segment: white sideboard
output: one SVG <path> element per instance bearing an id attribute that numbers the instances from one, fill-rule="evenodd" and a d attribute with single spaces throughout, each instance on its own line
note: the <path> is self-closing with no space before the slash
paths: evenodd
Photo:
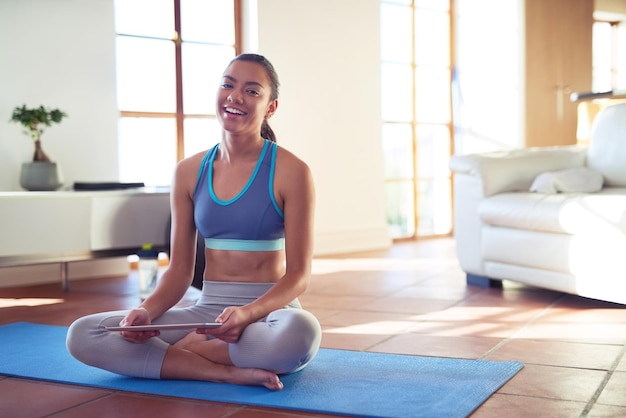
<path id="1" fill-rule="evenodd" d="M 0 267 L 44 263 L 62 263 L 61 278 L 63 288 L 67 290 L 67 262 L 133 254 L 143 243 L 151 243 L 162 251 L 167 249 L 169 237 L 167 229 L 170 215 L 169 188 L 139 188 L 122 190 L 94 191 L 16 192 L 0 192 Z"/>

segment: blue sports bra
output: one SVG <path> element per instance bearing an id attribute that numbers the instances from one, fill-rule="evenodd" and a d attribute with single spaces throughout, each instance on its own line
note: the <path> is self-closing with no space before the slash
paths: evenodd
<path id="1" fill-rule="evenodd" d="M 284 216 L 275 199 L 273 185 L 277 147 L 275 143 L 266 140 L 252 175 L 243 189 L 233 198 L 227 201 L 220 200 L 215 194 L 213 187 L 213 164 L 220 144 L 209 150 L 202 160 L 194 193 L 194 216 L 196 227 L 204 239 L 206 248 L 218 250 L 255 251 L 275 251 L 284 249 Z"/>

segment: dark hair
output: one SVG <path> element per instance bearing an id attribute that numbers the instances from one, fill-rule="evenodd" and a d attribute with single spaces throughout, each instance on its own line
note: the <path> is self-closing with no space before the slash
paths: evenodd
<path id="1" fill-rule="evenodd" d="M 278 98 L 280 85 L 276 71 L 270 61 L 262 55 L 249 53 L 239 55 L 232 60 L 229 65 L 236 61 L 252 62 L 261 65 L 265 70 L 270 81 L 271 87 L 270 101 L 276 100 Z M 276 137 L 273 131 L 269 125 L 267 119 L 265 119 L 262 124 L 260 133 L 262 137 L 276 143 Z"/>

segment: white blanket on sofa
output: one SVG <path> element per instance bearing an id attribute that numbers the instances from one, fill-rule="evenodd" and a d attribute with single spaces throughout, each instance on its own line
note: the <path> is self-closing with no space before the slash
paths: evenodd
<path id="1" fill-rule="evenodd" d="M 546 194 L 563 192 L 564 193 L 592 193 L 602 190 L 604 180 L 602 174 L 595 170 L 585 167 L 577 167 L 568 169 L 550 172 L 544 172 L 536 177 L 530 188 L 531 192 L 545 193 Z"/>

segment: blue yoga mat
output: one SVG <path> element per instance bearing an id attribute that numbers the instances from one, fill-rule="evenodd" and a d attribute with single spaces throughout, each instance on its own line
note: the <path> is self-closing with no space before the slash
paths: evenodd
<path id="1" fill-rule="evenodd" d="M 427 357 L 322 349 L 314 360 L 301 372 L 280 377 L 286 387 L 281 391 L 273 392 L 261 387 L 245 386 L 191 381 L 153 380 L 125 377 L 82 364 L 69 355 L 65 347 L 66 327 L 20 323 L 0 326 L 0 374 L 19 377 L 118 390 L 301 411 L 369 417 L 467 417 L 505 383 L 524 367 L 517 361 L 485 361 Z"/>

